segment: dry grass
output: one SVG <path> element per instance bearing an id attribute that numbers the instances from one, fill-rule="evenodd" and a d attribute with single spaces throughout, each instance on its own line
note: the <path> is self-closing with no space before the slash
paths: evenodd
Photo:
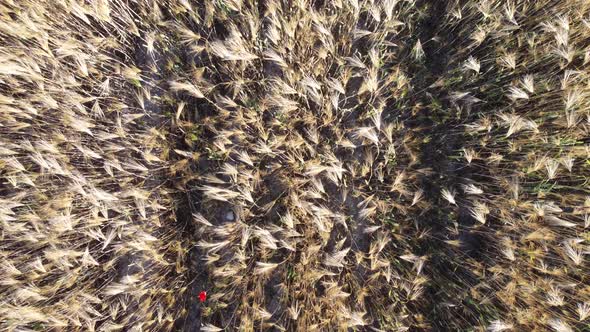
<path id="1" fill-rule="evenodd" d="M 590 107 L 588 63 L 590 59 L 590 6 L 584 1 L 399 1 L 395 0 L 273 1 L 17 1 L 0 1 L 0 214 L 1 220 L 0 329 L 11 331 L 50 330 L 225 331 L 583 331 L 589 328 L 590 286 L 587 260 L 590 222 Z M 206 289 L 208 299 L 200 305 L 196 294 Z"/>
<path id="2" fill-rule="evenodd" d="M 166 131 L 152 124 L 159 123 L 158 116 L 146 114 L 136 101 L 136 96 L 146 96 L 150 91 L 134 59 L 133 46 L 139 39 L 135 13 L 127 5 L 96 0 L 92 5 L 69 1 L 2 1 L 0 5 L 0 137 L 1 215 L 0 331 L 50 330 L 80 331 L 133 329 L 137 331 L 169 329 L 179 313 L 176 297 L 181 296 L 185 288 L 182 266 L 175 267 L 177 259 L 182 262 L 186 247 L 175 225 L 173 189 L 165 185 L 169 150 Z"/>

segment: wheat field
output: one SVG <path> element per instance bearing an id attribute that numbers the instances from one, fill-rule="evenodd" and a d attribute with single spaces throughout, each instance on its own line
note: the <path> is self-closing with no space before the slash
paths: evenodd
<path id="1" fill-rule="evenodd" d="M 489 331 L 590 331 L 590 191 L 590 2 L 583 0 L 0 0 L 0 331 Z"/>

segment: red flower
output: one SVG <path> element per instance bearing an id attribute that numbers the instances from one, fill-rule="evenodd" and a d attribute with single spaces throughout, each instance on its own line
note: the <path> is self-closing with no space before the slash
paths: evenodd
<path id="1" fill-rule="evenodd" d="M 205 291 L 201 291 L 199 294 L 199 299 L 201 303 L 206 301 L 207 297 L 207 292 Z"/>

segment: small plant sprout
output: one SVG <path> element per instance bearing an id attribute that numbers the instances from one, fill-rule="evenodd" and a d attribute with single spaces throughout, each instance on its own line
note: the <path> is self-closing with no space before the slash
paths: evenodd
<path id="1" fill-rule="evenodd" d="M 470 56 L 467 60 L 464 66 L 466 69 L 474 71 L 477 74 L 479 74 L 480 70 L 480 62 L 477 60 L 472 56 Z"/>
<path id="2" fill-rule="evenodd" d="M 451 190 L 444 188 L 441 192 L 442 197 L 446 200 L 451 204 L 456 205 L 455 196 L 456 195 L 455 191 L 451 189 Z"/>

